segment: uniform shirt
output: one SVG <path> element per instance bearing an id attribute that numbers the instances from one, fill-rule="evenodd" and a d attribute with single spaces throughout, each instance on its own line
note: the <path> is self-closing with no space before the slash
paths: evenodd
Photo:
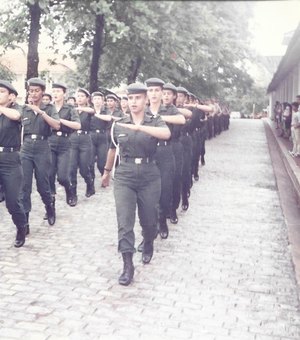
<path id="1" fill-rule="evenodd" d="M 161 116 L 168 115 L 174 115 L 179 113 L 177 108 L 174 106 L 173 108 L 171 105 L 167 107 L 163 105 L 160 105 L 159 109 L 157 114 Z M 169 123 L 166 123 L 171 132 L 171 136 L 169 140 L 172 139 L 174 125 Z M 147 106 L 146 110 L 145 111 L 147 115 L 152 116 L 153 114 L 151 111 L 150 106 Z M 166 141 L 164 140 L 157 140 L 160 141 Z"/>
<path id="2" fill-rule="evenodd" d="M 186 123 L 183 125 L 182 125 L 181 129 L 181 133 L 184 134 L 188 133 L 191 134 L 193 130 L 192 119 L 190 118 L 188 119 L 186 119 Z M 187 107 L 179 106 L 178 107 L 186 108 Z M 187 109 L 189 109 L 188 107 Z"/>
<path id="3" fill-rule="evenodd" d="M 30 134 L 34 134 L 41 135 L 46 137 L 51 135 L 51 128 L 48 124 L 40 114 L 36 114 L 32 109 L 25 105 L 24 104 L 22 112 L 22 123 L 24 127 L 24 133 L 23 131 L 24 136 Z M 46 105 L 42 103 L 39 108 L 46 113 L 46 114 L 54 119 L 59 120 L 59 117 L 54 105 L 50 104 Z"/>
<path id="4" fill-rule="evenodd" d="M 74 122 L 76 122 L 80 123 L 80 120 L 78 112 L 74 109 L 74 106 L 68 104 L 64 104 L 60 109 L 58 113 L 59 117 L 59 118 Z M 74 130 L 68 127 L 63 124 L 61 124 L 61 128 L 57 131 L 60 131 L 64 133 L 72 133 Z"/>
<path id="5" fill-rule="evenodd" d="M 3 114 L 1 114 L 0 117 L 0 146 L 3 147 L 11 147 L 15 148 L 20 147 L 21 143 L 21 122 L 19 121 L 12 120 Z M 9 107 L 15 109 L 21 112 L 22 108 L 17 104 L 14 104 Z"/>
<path id="6" fill-rule="evenodd" d="M 79 111 L 79 115 L 81 126 L 81 130 L 86 131 L 90 131 L 90 127 L 92 114 L 83 111 Z"/>
<path id="7" fill-rule="evenodd" d="M 119 146 L 120 154 L 121 158 L 140 158 L 153 157 L 156 151 L 158 139 L 144 132 L 140 131 L 134 131 L 121 126 L 115 123 L 113 132 L 114 140 Z M 140 124 L 146 126 L 167 127 L 167 126 L 160 116 L 149 115 L 145 113 L 143 122 Z M 128 124 L 134 124 L 131 115 L 124 117 L 118 122 Z M 110 148 L 115 148 L 115 146 L 112 142 Z"/>
<path id="8" fill-rule="evenodd" d="M 92 131 L 99 130 L 106 130 L 111 126 L 111 122 L 105 121 L 96 117 L 93 115 L 91 118 L 90 130 Z M 108 114 L 105 108 L 102 108 L 100 114 L 107 115 L 109 115 Z"/>

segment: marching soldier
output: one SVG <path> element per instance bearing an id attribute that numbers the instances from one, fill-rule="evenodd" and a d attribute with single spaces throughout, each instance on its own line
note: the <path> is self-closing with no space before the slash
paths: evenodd
<path id="1" fill-rule="evenodd" d="M 20 201 L 20 191 L 22 187 L 23 174 L 20 160 L 21 132 L 21 113 L 13 106 L 13 95 L 17 96 L 17 91 L 10 83 L 4 80 L 0 80 L 0 184 L 6 199 L 6 206 L 17 229 L 16 239 L 14 245 L 16 247 L 22 247 L 25 242 L 27 220 L 22 203 Z"/>
<path id="2" fill-rule="evenodd" d="M 97 91 L 91 94 L 93 106 L 96 114 L 91 117 L 91 128 L 92 150 L 92 154 L 91 171 L 93 179 L 95 179 L 95 159 L 96 161 L 98 170 L 103 176 L 104 170 L 104 166 L 106 161 L 106 157 L 108 149 L 108 133 L 110 125 L 110 120 L 103 120 L 109 117 L 104 106 L 104 96 L 101 92 Z"/>
<path id="3" fill-rule="evenodd" d="M 79 88 L 76 93 L 77 110 L 80 118 L 81 128 L 73 132 L 70 137 L 71 145 L 70 168 L 71 188 L 72 206 L 77 205 L 77 171 L 79 166 L 79 172 L 85 181 L 86 185 L 86 191 L 85 196 L 89 197 L 95 194 L 95 189 L 90 167 L 92 156 L 92 143 L 90 133 L 90 128 L 91 118 L 94 113 L 94 109 L 88 106 L 90 94 L 85 88 Z"/>
<path id="4" fill-rule="evenodd" d="M 138 214 L 142 228 L 145 242 L 143 247 L 142 260 L 144 264 L 150 263 L 153 253 L 153 243 L 157 233 L 157 206 L 159 201 L 161 189 L 161 181 L 158 167 L 154 161 L 154 156 L 157 146 L 157 140 L 168 140 L 170 137 L 170 131 L 166 125 L 159 116 L 150 116 L 145 113 L 145 108 L 147 100 L 147 87 L 142 84 L 132 84 L 127 87 L 129 106 L 131 114 L 124 117 L 114 125 L 113 133 L 114 139 L 119 146 L 120 154 L 120 163 L 116 169 L 114 181 L 114 195 L 115 199 L 118 224 L 118 249 L 122 254 L 124 267 L 121 275 L 119 278 L 119 284 L 124 285 L 129 285 L 133 278 L 134 272 L 134 268 L 132 258 L 135 251 L 135 237 L 134 232 L 136 205 L 138 209 Z M 104 187 L 109 186 L 109 174 L 113 165 L 115 153 L 115 149 L 114 144 L 112 144 L 107 156 L 102 183 Z"/>
<path id="5" fill-rule="evenodd" d="M 46 213 L 49 225 L 53 225 L 56 219 L 55 208 L 55 203 L 51 194 L 49 178 L 51 165 L 51 153 L 48 141 L 52 129 L 57 130 L 60 128 L 59 118 L 55 107 L 51 104 L 43 105 L 42 99 L 45 89 L 45 82 L 38 78 L 32 78 L 28 80 L 28 91 L 30 98 L 30 104 L 26 104 L 23 109 L 22 115 L 23 133 L 23 143 L 21 151 L 21 160 L 24 176 L 24 180 L 22 194 L 22 200 L 27 217 L 28 223 L 28 228 L 27 233 L 29 233 L 29 214 L 31 210 L 31 197 L 33 173 L 35 174 L 37 189 L 46 208 Z"/>
<path id="6" fill-rule="evenodd" d="M 72 132 L 81 128 L 81 125 L 78 113 L 72 105 L 65 104 L 64 99 L 67 88 L 63 83 L 53 83 L 52 88 L 52 93 L 54 100 L 54 104 L 59 116 L 61 125 L 59 130 L 53 131 L 49 139 L 50 148 L 52 157 L 50 179 L 51 194 L 54 196 L 56 192 L 55 183 L 56 176 L 59 183 L 64 187 L 66 195 L 66 203 L 73 206 L 74 202 L 72 201 L 71 190 L 71 186 L 69 166 L 70 161 L 71 145 L 69 138 Z"/>

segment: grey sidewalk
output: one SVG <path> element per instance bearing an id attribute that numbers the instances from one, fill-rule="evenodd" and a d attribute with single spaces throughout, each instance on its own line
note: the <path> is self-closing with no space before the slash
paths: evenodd
<path id="1" fill-rule="evenodd" d="M 51 228 L 42 220 L 43 208 L 38 195 L 34 195 L 35 209 L 32 214 L 31 233 L 24 248 L 16 249 L 12 246 L 14 233 L 9 217 L 1 203 L 0 208 L 1 223 L 0 258 L 0 339 L 133 339 L 274 340 L 300 339 L 300 318 L 297 288 L 287 236 L 287 229 L 281 208 L 262 121 L 237 120 L 232 122 L 230 129 L 207 143 L 207 165 L 201 169 L 199 182 L 195 183 L 192 189 L 190 208 L 187 212 L 179 214 L 179 224 L 171 227 L 169 239 L 156 241 L 156 249 L 151 265 L 142 265 L 139 252 L 135 257 L 136 272 L 133 284 L 128 287 L 118 286 L 117 279 L 122 267 L 120 255 L 116 252 L 117 238 L 114 206 L 111 188 L 104 190 L 97 183 L 97 194 L 89 199 L 84 198 L 83 185 L 81 188 L 78 207 L 74 208 L 67 207 L 63 200 L 63 191 L 59 190 L 57 224 Z M 140 239 L 140 229 L 137 224 L 137 244 Z"/>

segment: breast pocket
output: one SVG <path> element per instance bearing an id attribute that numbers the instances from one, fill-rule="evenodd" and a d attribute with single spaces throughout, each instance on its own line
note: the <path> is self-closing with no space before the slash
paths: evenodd
<path id="1" fill-rule="evenodd" d="M 22 119 L 22 124 L 24 127 L 30 125 L 30 119 L 27 117 L 26 117 Z"/>
<path id="2" fill-rule="evenodd" d="M 124 134 L 126 133 L 122 134 L 119 134 L 117 137 L 117 141 L 120 146 L 123 146 L 127 144 L 129 140 L 129 138 L 128 134 Z"/>

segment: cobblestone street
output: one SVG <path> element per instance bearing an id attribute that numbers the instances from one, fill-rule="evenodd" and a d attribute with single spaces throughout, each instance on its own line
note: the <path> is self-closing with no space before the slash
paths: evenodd
<path id="1" fill-rule="evenodd" d="M 15 230 L 3 203 L 0 204 L 1 239 L 0 246 L 0 339 L 49 340 L 143 339 L 246 340 L 300 340 L 300 316 L 297 286 L 289 247 L 286 224 L 281 208 L 262 120 L 232 120 L 230 129 L 207 143 L 206 165 L 200 169 L 200 181 L 194 183 L 191 193 L 190 207 L 187 212 L 179 211 L 179 223 L 175 225 L 170 224 L 170 237 L 166 240 L 156 239 L 153 259 L 149 265 L 142 265 L 140 252 L 134 255 L 135 275 L 133 284 L 127 287 L 118 285 L 118 278 L 122 269 L 122 260 L 117 251 L 117 231 L 112 186 L 106 189 L 100 188 L 100 177 L 96 186 L 97 194 L 88 199 L 84 195 L 85 188 L 81 180 L 78 205 L 73 209 L 64 202 L 64 190 L 59 187 L 57 198 L 57 222 L 52 228 L 43 220 L 44 207 L 37 193 L 33 193 L 33 207 L 30 224 L 31 233 L 22 249 L 13 248 Z M 141 241 L 140 226 L 136 224 L 136 246 Z"/>

